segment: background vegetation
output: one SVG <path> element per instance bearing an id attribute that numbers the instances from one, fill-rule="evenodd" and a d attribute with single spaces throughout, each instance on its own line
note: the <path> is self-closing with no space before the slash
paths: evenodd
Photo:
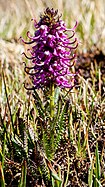
<path id="1" fill-rule="evenodd" d="M 7 0 L 6 2 L 0 0 L 0 161 L 1 159 L 0 165 L 1 187 L 7 186 L 10 187 L 16 186 L 23 187 L 43 186 L 66 187 L 68 186 L 75 187 L 104 187 L 105 185 L 105 54 L 105 4 L 104 0 L 56 0 L 51 1 L 41 0 Z M 31 20 L 34 16 L 38 21 L 40 15 L 47 6 L 59 10 L 59 14 L 62 13 L 62 18 L 66 23 L 68 27 L 73 27 L 77 19 L 78 23 L 78 26 L 76 34 L 80 41 L 77 53 L 78 59 L 73 72 L 79 70 L 79 75 L 77 78 L 77 86 L 64 98 L 64 93 L 61 94 L 59 90 L 56 90 L 55 101 L 57 102 L 56 133 L 53 154 L 52 153 L 50 137 L 46 130 L 45 123 L 47 120 L 44 115 L 46 111 L 47 101 L 43 104 L 42 93 L 33 93 L 24 89 L 24 82 L 31 84 L 29 77 L 24 72 L 24 59 L 21 53 L 27 49 L 19 39 L 21 35 L 25 39 L 27 30 L 33 33 L 34 29 Z"/>

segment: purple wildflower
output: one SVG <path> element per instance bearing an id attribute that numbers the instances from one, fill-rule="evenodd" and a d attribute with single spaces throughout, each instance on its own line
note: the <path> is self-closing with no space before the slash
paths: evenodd
<path id="1" fill-rule="evenodd" d="M 34 21 L 34 26 L 36 30 L 34 34 L 34 36 L 30 36 L 30 34 L 28 30 L 27 35 L 30 40 L 29 42 L 25 42 L 22 38 L 22 41 L 26 44 L 35 44 L 29 49 L 30 53 L 30 57 L 29 57 L 24 53 L 25 57 L 31 60 L 33 64 L 33 68 L 31 68 L 25 67 L 25 71 L 30 74 L 31 75 L 33 80 L 34 88 L 42 88 L 45 86 L 50 86 L 51 82 L 58 86 L 62 88 L 72 88 L 74 83 L 75 77 L 74 79 L 75 75 L 70 72 L 70 68 L 73 66 L 76 59 L 76 55 L 74 53 L 75 49 L 77 48 L 78 44 L 77 38 L 74 37 L 75 33 L 75 30 L 77 23 L 73 29 L 67 29 L 65 24 L 61 19 L 60 21 L 60 16 L 57 15 L 58 11 L 54 11 L 52 7 L 52 9 L 47 8 L 43 15 L 40 18 L 40 20 L 37 24 L 35 20 Z M 27 72 L 27 68 L 31 70 L 32 69 L 35 71 L 32 73 Z M 68 32 L 72 33 L 69 37 Z"/>

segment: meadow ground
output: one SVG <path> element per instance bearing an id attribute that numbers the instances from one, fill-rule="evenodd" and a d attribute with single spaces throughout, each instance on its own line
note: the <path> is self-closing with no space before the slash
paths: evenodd
<path id="1" fill-rule="evenodd" d="M 55 187 L 105 187 L 105 41 L 105 4 L 104 0 L 70 0 L 56 0 L 51 1 L 41 0 L 10 0 L 4 1 L 0 0 L 0 161 L 1 159 L 0 166 L 1 186 L 13 187 L 17 186 L 18 187 L 50 186 Z M 72 70 L 73 72 L 78 71 L 80 72 L 76 78 L 78 84 L 64 98 L 65 91 L 59 92 L 59 88 L 56 92 L 55 99 L 58 103 L 56 108 L 57 116 L 54 122 L 56 127 L 55 129 L 55 135 L 50 137 L 49 132 L 45 129 L 49 128 L 47 116 L 49 111 L 48 104 L 49 99 L 43 101 L 43 94 L 40 92 L 34 92 L 24 89 L 24 82 L 31 84 L 30 78 L 24 71 L 24 58 L 22 52 L 27 50 L 27 46 L 22 43 L 19 38 L 21 36 L 26 39 L 26 34 L 28 30 L 33 33 L 34 29 L 30 18 L 36 18 L 38 21 L 40 15 L 47 6 L 59 10 L 59 14 L 62 13 L 62 18 L 66 23 L 67 27 L 70 28 L 74 26 L 76 19 L 78 22 L 78 26 L 76 30 L 76 34 L 80 41 L 77 51 L 77 61 Z M 30 64 L 27 60 L 25 64 Z"/>

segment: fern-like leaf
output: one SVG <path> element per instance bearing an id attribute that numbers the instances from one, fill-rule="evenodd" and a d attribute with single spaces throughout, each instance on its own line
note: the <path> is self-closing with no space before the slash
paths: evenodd
<path id="1" fill-rule="evenodd" d="M 65 136 L 62 136 L 64 133 L 66 129 L 66 127 L 67 119 L 68 115 L 69 101 L 66 101 L 65 105 L 59 110 L 60 112 L 60 114 L 58 113 L 59 114 L 56 119 L 55 122 L 56 122 L 55 131 L 56 134 L 55 135 L 56 139 L 55 137 L 55 146 L 54 144 L 56 150 L 59 145 L 61 138 Z"/>
<path id="2" fill-rule="evenodd" d="M 44 119 L 44 117 L 45 111 L 43 110 L 45 110 L 42 102 L 41 99 L 36 90 L 34 90 L 34 94 L 33 95 L 36 108 L 39 116 Z"/>

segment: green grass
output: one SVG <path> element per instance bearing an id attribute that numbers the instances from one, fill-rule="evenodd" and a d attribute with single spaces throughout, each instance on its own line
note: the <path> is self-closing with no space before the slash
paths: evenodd
<path id="1" fill-rule="evenodd" d="M 0 33 L 1 41 L 0 64 L 0 140 L 0 177 L 1 187 L 9 186 L 10 187 L 15 186 L 19 187 L 32 186 L 40 186 L 65 187 L 67 186 L 100 187 L 105 185 L 105 145 L 104 141 L 105 127 L 105 80 L 102 55 L 101 50 L 104 52 L 104 1 L 100 0 L 88 1 L 79 0 L 77 3 L 61 0 L 59 4 L 58 1 L 54 1 L 50 2 L 46 1 L 36 1 L 20 1 L 21 6 L 17 5 L 19 1 L 13 1 L 4 5 L 7 7 L 3 12 L 3 4 L 1 7 L 0 20 L 1 18 Z M 20 35 L 26 38 L 27 30 L 33 31 L 31 20 L 32 16 L 38 19 L 40 14 L 46 6 L 57 8 L 62 12 L 62 16 L 69 27 L 73 27 L 77 19 L 79 23 L 76 33 L 81 42 L 78 48 L 81 59 L 79 57 L 79 64 L 80 72 L 77 78 L 78 84 L 71 92 L 62 91 L 56 88 L 54 97 L 55 107 L 55 114 L 52 128 L 51 127 L 52 122 L 50 118 L 50 98 L 44 95 L 43 92 L 37 92 L 27 91 L 24 87 L 24 83 L 27 82 L 31 86 L 31 81 L 24 71 L 24 59 L 21 53 L 27 49 L 19 40 Z M 94 57 L 98 53 L 93 48 L 94 42 L 99 49 L 99 59 Z M 93 58 L 90 58 L 90 54 L 89 49 L 92 49 Z M 84 62 L 82 57 L 87 55 Z M 75 72 L 75 68 L 71 71 Z"/>

